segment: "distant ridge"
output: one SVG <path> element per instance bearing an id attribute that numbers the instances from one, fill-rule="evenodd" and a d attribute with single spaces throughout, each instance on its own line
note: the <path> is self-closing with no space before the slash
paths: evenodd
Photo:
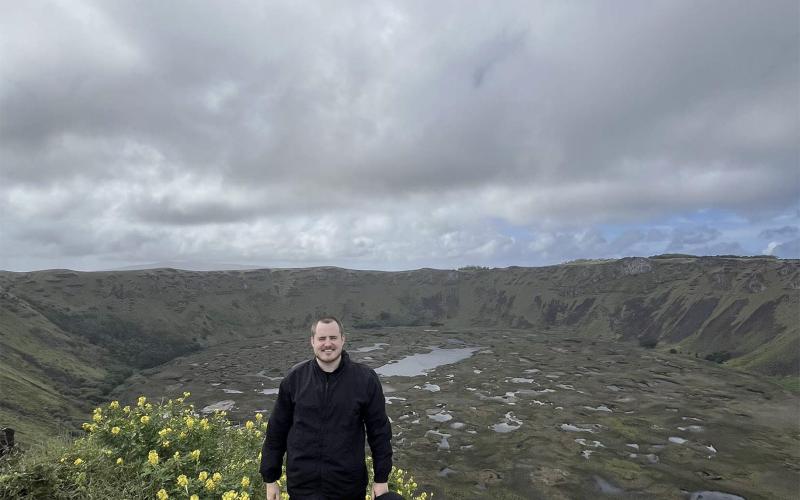
<path id="1" fill-rule="evenodd" d="M 214 262 L 198 261 L 161 261 L 152 263 L 132 265 L 106 270 L 107 271 L 130 271 L 143 270 L 166 269 L 172 269 L 190 271 L 216 271 L 239 270 L 250 270 L 263 268 L 266 266 L 257 266 Z"/>

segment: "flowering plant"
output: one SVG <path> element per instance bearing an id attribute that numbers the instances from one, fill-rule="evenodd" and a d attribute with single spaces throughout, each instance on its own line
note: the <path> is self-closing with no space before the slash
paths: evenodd
<path id="1" fill-rule="evenodd" d="M 0 469 L 0 498 L 142 498 L 162 500 L 177 498 L 193 500 L 210 499 L 237 500 L 264 499 L 265 492 L 259 472 L 260 452 L 267 424 L 260 412 L 240 426 L 230 423 L 225 412 L 216 412 L 208 416 L 200 416 L 186 400 L 191 395 L 185 392 L 182 397 L 163 402 L 149 403 L 144 395 L 139 397 L 136 405 L 123 407 L 116 401 L 94 410 L 90 421 L 82 425 L 86 436 L 70 442 L 64 442 L 26 453 L 16 461 L 3 464 Z M 390 488 L 408 499 L 424 500 L 430 497 L 425 493 L 415 496 L 416 482 L 401 470 L 393 468 L 390 478 Z M 284 500 L 288 500 L 284 474 L 279 481 Z"/>

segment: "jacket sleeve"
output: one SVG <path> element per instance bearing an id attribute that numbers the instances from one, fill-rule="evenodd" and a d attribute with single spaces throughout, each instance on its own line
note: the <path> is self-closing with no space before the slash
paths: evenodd
<path id="1" fill-rule="evenodd" d="M 286 378 L 280 383 L 278 396 L 269 420 L 261 455 L 260 472 L 265 483 L 275 482 L 282 476 L 282 470 L 283 458 L 287 448 L 287 438 L 293 419 L 293 406 L 288 383 Z"/>
<path id="2" fill-rule="evenodd" d="M 370 395 L 365 411 L 364 418 L 368 441 L 373 458 L 374 480 L 377 484 L 387 482 L 392 466 L 392 449 L 391 444 L 392 432 L 385 408 L 385 401 L 378 375 L 371 369 L 369 375 L 368 390 Z"/>

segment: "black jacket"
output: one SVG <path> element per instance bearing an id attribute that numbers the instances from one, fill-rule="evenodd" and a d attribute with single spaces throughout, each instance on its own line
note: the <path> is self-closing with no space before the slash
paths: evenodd
<path id="1" fill-rule="evenodd" d="M 373 459 L 375 482 L 387 482 L 392 464 L 391 429 L 385 410 L 385 402 L 380 382 L 375 371 L 364 365 L 350 361 L 348 353 L 343 351 L 340 366 L 333 372 L 328 374 L 322 370 L 314 358 L 293 367 L 281 382 L 277 399 L 270 418 L 262 453 L 260 472 L 265 482 L 273 482 L 280 478 L 284 452 L 287 454 L 287 488 L 291 498 L 364 499 L 368 478 L 365 463 L 365 429 Z"/>

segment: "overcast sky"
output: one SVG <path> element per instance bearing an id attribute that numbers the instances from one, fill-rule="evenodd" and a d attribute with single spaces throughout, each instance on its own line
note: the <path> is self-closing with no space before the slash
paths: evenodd
<path id="1" fill-rule="evenodd" d="M 0 24 L 0 269 L 19 271 L 50 268 L 93 270 L 166 262 L 208 266 L 300 267 L 322 265 L 391 270 L 430 267 L 545 265 L 581 258 L 605 258 L 673 252 L 699 254 L 764 254 L 800 258 L 800 8 L 795 0 L 500 2 L 431 1 L 364 2 L 32 1 L 5 4 Z"/>

